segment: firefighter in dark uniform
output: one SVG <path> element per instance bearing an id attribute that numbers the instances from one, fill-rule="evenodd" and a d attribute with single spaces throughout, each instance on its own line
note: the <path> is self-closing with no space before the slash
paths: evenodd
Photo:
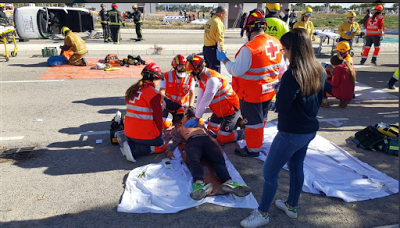
<path id="1" fill-rule="evenodd" d="M 109 16 L 108 12 L 104 3 L 102 3 L 101 6 L 102 9 L 101 10 L 99 14 L 99 15 L 101 19 L 101 23 L 103 31 L 104 42 L 111 42 L 111 34 L 109 22 Z"/>
<path id="2" fill-rule="evenodd" d="M 4 3 L 0 3 L 0 25 L 6 26 L 8 23 L 7 17 L 4 11 L 4 7 L 5 5 Z"/>
<path id="3" fill-rule="evenodd" d="M 142 31 L 142 25 L 143 23 L 141 18 L 141 14 L 139 10 L 138 9 L 137 5 L 134 4 L 132 7 L 133 8 L 133 12 L 132 17 L 133 15 L 133 22 L 134 20 L 136 30 L 137 38 L 138 41 L 143 40 Z"/>
<path id="4" fill-rule="evenodd" d="M 118 7 L 117 3 L 112 3 L 112 9 L 109 11 L 108 11 L 110 26 L 111 33 L 112 39 L 114 44 L 119 44 L 120 36 L 120 25 L 122 22 L 122 24 L 125 28 L 125 24 L 122 18 L 120 13 L 117 9 Z"/>

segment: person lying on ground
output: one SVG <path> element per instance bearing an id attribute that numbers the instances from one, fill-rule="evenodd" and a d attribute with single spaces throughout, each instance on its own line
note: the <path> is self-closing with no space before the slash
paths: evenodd
<path id="1" fill-rule="evenodd" d="M 333 76 L 330 83 L 326 81 L 324 86 L 325 92 L 335 97 L 340 100 L 339 107 L 344 108 L 349 104 L 353 97 L 355 86 L 356 77 L 356 73 L 354 67 L 340 56 L 335 55 L 330 59 L 331 63 L 334 67 Z M 329 107 L 329 104 L 327 100 L 326 94 L 324 94 L 324 98 L 321 105 L 323 107 Z"/>
<path id="2" fill-rule="evenodd" d="M 231 193 L 237 196 L 242 197 L 247 196 L 251 191 L 250 187 L 237 183 L 232 180 L 226 167 L 225 160 L 222 153 L 222 149 L 215 138 L 208 135 L 207 131 L 203 125 L 199 125 L 195 127 L 185 127 L 184 124 L 190 119 L 195 117 L 195 113 L 188 109 L 190 111 L 186 111 L 181 123 L 176 125 L 173 131 L 171 132 L 172 140 L 168 143 L 165 154 L 168 158 L 173 159 L 173 152 L 180 143 L 186 144 L 186 148 L 185 150 L 189 169 L 193 178 L 193 189 L 190 195 L 193 200 L 201 200 L 214 190 L 212 183 L 205 183 L 203 177 L 203 170 L 201 164 L 201 159 L 204 158 L 209 160 L 213 164 L 216 174 L 221 181 L 221 190 L 225 193 Z"/>

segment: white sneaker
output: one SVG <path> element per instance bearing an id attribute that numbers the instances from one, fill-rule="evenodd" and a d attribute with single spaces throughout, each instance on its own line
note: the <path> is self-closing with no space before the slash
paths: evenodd
<path id="1" fill-rule="evenodd" d="M 259 209 L 254 209 L 248 217 L 240 222 L 240 225 L 245 228 L 254 228 L 265 225 L 269 223 L 269 215 L 268 215 L 265 217 L 264 218 L 258 210 Z"/>
<path id="2" fill-rule="evenodd" d="M 289 209 L 286 205 L 285 202 L 287 201 L 283 200 L 276 200 L 275 203 L 276 206 L 280 209 L 286 212 L 287 215 L 292 218 L 297 218 L 297 210 L 294 206 L 293 209 Z"/>
<path id="3" fill-rule="evenodd" d="M 127 160 L 131 162 L 136 162 L 136 161 L 133 156 L 131 150 L 131 149 L 128 142 L 126 140 L 123 144 L 124 153 L 126 157 Z"/>

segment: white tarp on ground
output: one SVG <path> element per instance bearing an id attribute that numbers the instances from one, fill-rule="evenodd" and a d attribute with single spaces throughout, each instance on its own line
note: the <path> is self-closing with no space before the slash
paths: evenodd
<path id="1" fill-rule="evenodd" d="M 252 193 L 245 197 L 237 197 L 232 194 L 228 195 L 210 196 L 200 201 L 196 201 L 190 198 L 193 180 L 190 172 L 188 168 L 181 158 L 179 150 L 177 149 L 173 152 L 176 159 L 171 161 L 172 165 L 172 169 L 165 168 L 162 163 L 155 163 L 136 168 L 130 172 L 126 181 L 124 193 L 121 202 L 117 208 L 117 212 L 136 213 L 174 213 L 206 203 L 210 203 L 226 207 L 247 208 L 253 209 L 259 206 Z M 233 180 L 241 184 L 245 183 L 238 172 L 224 154 L 228 170 Z"/>
<path id="2" fill-rule="evenodd" d="M 177 22 L 181 21 L 184 22 L 185 18 L 184 16 L 166 16 L 163 18 L 163 22 Z"/>
<path id="3" fill-rule="evenodd" d="M 360 161 L 333 143 L 318 135 L 311 142 L 307 151 L 304 163 L 304 182 L 302 191 L 315 194 L 325 193 L 328 197 L 337 197 L 342 199 L 346 202 L 352 202 L 378 198 L 398 193 L 399 182 L 365 163 Z M 270 147 L 277 132 L 276 122 L 266 124 L 264 132 L 263 153 L 257 159 L 265 161 L 267 155 Z M 238 142 L 241 148 L 245 146 L 245 140 Z M 284 169 L 288 170 L 286 164 Z"/>

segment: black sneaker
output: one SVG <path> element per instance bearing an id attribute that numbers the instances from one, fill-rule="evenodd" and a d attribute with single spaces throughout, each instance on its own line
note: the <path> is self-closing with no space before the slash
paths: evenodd
<path id="1" fill-rule="evenodd" d="M 376 61 L 372 61 L 370 62 L 376 66 L 378 66 L 378 63 Z"/>
<path id="2" fill-rule="evenodd" d="M 259 152 L 252 152 L 248 151 L 247 147 L 246 147 L 242 149 L 235 149 L 235 154 L 239 156 L 246 157 L 257 157 L 259 156 Z"/>
<path id="3" fill-rule="evenodd" d="M 388 81 L 387 83 L 388 85 L 388 89 L 390 89 L 394 90 L 396 88 L 395 85 L 391 85 Z"/>
<path id="4" fill-rule="evenodd" d="M 366 60 L 363 61 L 362 59 L 360 62 L 360 65 L 364 65 L 365 61 Z"/>
<path id="5" fill-rule="evenodd" d="M 83 66 L 88 66 L 88 63 L 86 59 L 84 58 L 82 58 Z"/>

